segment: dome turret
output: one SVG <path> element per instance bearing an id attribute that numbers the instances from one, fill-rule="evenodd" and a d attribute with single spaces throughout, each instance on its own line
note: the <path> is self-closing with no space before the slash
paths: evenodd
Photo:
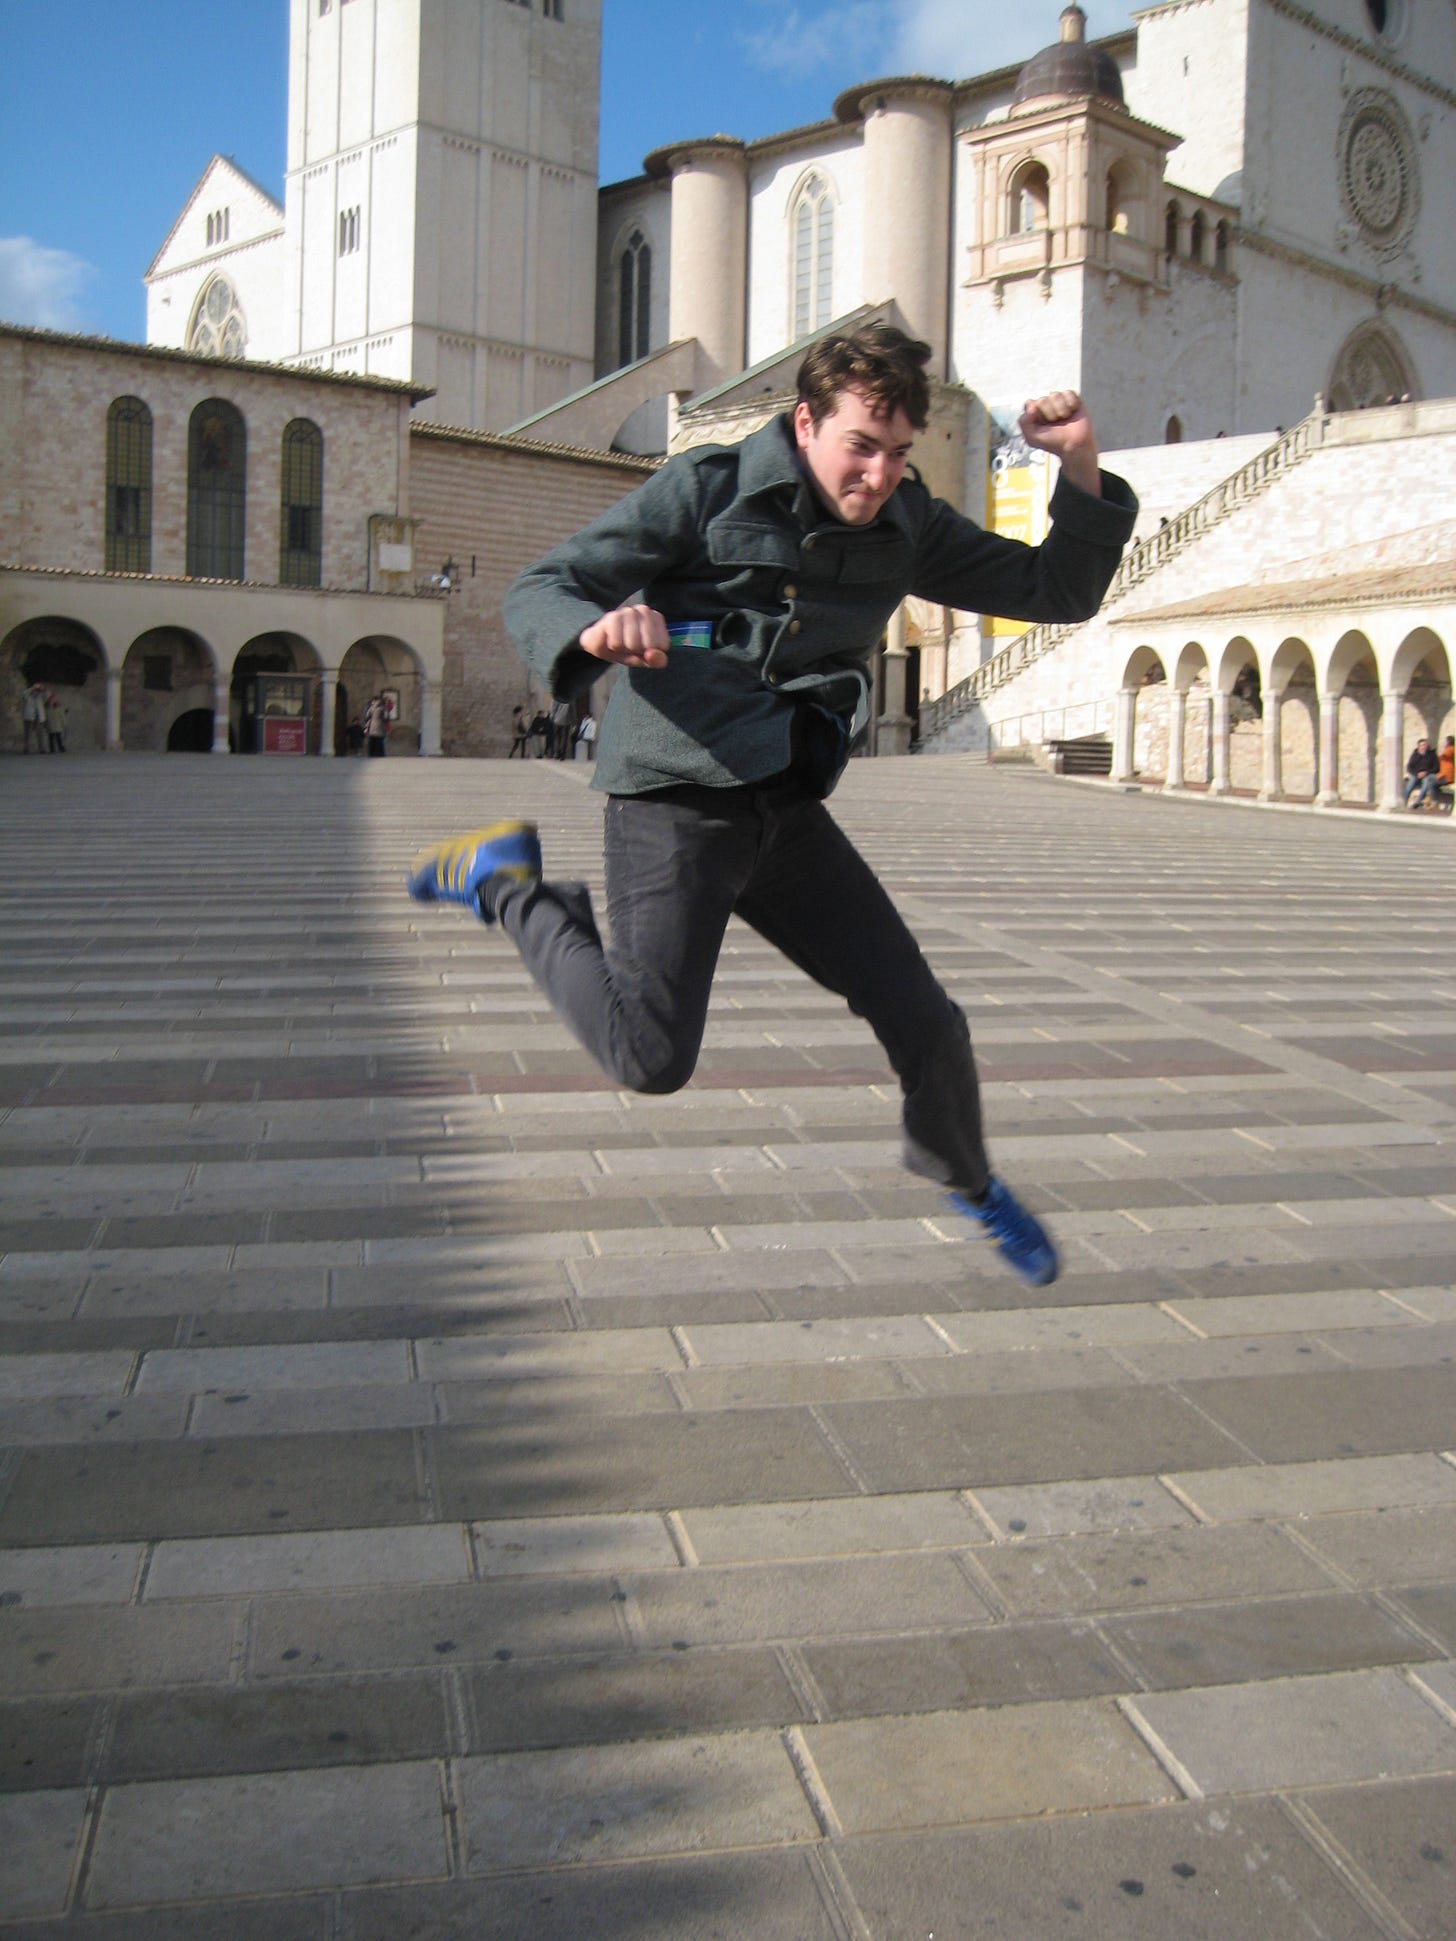
<path id="1" fill-rule="evenodd" d="M 1080 5 L 1069 4 L 1060 15 L 1060 40 L 1035 55 L 1020 72 L 1012 100 L 1012 113 L 1048 98 L 1097 96 L 1125 106 L 1121 74 L 1111 55 L 1086 43 L 1086 17 Z"/>

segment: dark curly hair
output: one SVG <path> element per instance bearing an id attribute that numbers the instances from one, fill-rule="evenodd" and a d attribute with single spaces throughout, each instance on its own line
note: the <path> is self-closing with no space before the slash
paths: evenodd
<path id="1" fill-rule="evenodd" d="M 925 368 L 933 355 L 931 346 L 884 322 L 874 322 L 852 331 L 824 338 L 812 344 L 798 372 L 798 398 L 807 405 L 815 427 L 836 409 L 841 394 L 851 387 L 864 393 L 877 415 L 889 416 L 901 409 L 915 429 L 924 430 L 929 416 L 929 389 Z"/>

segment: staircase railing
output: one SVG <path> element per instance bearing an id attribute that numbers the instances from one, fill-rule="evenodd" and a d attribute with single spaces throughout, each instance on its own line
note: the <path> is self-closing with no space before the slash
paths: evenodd
<path id="1" fill-rule="evenodd" d="M 1316 410 L 1179 514 L 1126 552 L 1104 600 L 1103 607 L 1111 607 L 1236 511 L 1255 500 L 1323 444 L 1327 420 L 1322 410 Z M 964 680 L 937 699 L 920 703 L 919 736 L 923 742 L 1075 633 L 1085 622 L 1062 624 L 1041 624 L 1014 638 Z"/>

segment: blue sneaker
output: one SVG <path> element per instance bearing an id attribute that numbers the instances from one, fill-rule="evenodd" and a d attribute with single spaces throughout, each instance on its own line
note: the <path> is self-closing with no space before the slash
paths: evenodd
<path id="1" fill-rule="evenodd" d="M 980 1224 L 989 1238 L 995 1241 L 1010 1268 L 1032 1286 L 1044 1286 L 1056 1280 L 1060 1264 L 1053 1244 L 1038 1220 L 1026 1210 L 1001 1181 L 992 1177 L 984 1199 L 979 1204 L 960 1192 L 949 1195 L 951 1205 L 960 1213 Z"/>
<path id="2" fill-rule="evenodd" d="M 450 901 L 474 909 L 485 923 L 495 922 L 494 912 L 481 894 L 492 877 L 502 875 L 524 882 L 541 877 L 542 861 L 536 825 L 528 821 L 506 820 L 447 841 L 416 856 L 407 877 L 408 892 L 417 902 Z"/>

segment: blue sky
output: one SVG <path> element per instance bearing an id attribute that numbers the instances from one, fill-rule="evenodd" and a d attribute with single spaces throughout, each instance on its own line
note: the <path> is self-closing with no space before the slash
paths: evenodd
<path id="1" fill-rule="evenodd" d="M 146 323 L 142 275 L 213 152 L 228 155 L 281 201 L 285 155 L 287 0 L 0 0 L 0 319 L 141 340 Z M 715 7 L 678 0 L 604 0 L 602 180 L 634 175 L 651 147 L 683 136 L 724 132 L 750 138 L 826 117 L 839 90 L 878 75 L 916 71 L 961 77 L 1027 57 L 1056 37 L 1060 0 L 888 0 L 746 0 Z M 1107 0 L 1084 0 L 1091 33 L 1110 33 L 1130 23 L 1130 7 Z"/>

